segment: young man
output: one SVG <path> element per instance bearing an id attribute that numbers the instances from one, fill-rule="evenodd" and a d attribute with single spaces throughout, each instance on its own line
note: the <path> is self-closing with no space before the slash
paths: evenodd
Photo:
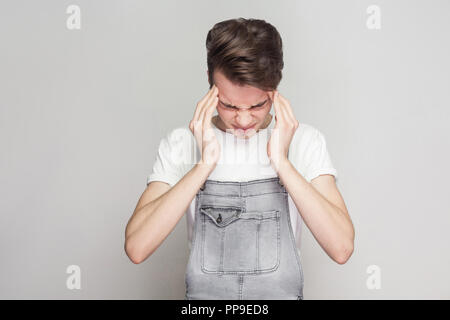
<path id="1" fill-rule="evenodd" d="M 346 263 L 353 251 L 354 229 L 343 199 L 335 183 L 337 172 L 330 159 L 323 134 L 311 125 L 298 122 L 289 103 L 276 89 L 282 77 L 283 58 L 281 37 L 275 28 L 265 21 L 239 18 L 218 23 L 209 32 L 207 38 L 209 92 L 198 102 L 193 118 L 187 127 L 175 129 L 162 139 L 152 173 L 148 177 L 146 187 L 127 226 L 125 248 L 127 254 L 134 263 L 140 263 L 153 253 L 170 233 L 185 213 L 187 217 L 190 254 L 186 272 L 186 299 L 303 299 L 304 280 L 299 250 L 302 219 L 326 253 L 339 264 Z M 275 116 L 269 113 L 273 104 Z M 218 116 L 212 116 L 215 109 Z"/>

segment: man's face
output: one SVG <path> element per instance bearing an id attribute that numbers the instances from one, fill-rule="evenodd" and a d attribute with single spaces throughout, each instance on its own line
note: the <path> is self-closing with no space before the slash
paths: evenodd
<path id="1" fill-rule="evenodd" d="M 258 131 L 263 125 L 267 126 L 268 118 L 270 118 L 269 112 L 272 105 L 273 95 L 273 91 L 264 91 L 255 87 L 249 86 L 239 86 L 232 83 L 219 71 L 214 71 L 214 82 L 219 91 L 218 95 L 219 99 L 217 109 L 221 121 L 221 125 L 225 127 L 224 129 L 232 129 L 233 134 L 240 137 L 248 138 Z"/>

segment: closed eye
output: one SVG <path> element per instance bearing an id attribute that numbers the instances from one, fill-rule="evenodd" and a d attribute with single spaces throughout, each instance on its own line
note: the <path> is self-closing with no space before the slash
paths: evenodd
<path id="1" fill-rule="evenodd" d="M 267 98 L 265 101 L 251 107 L 248 109 L 254 109 L 259 108 L 265 105 L 267 101 Z M 237 107 L 227 104 L 226 104 L 223 102 L 219 100 L 222 105 L 227 108 L 232 109 L 238 109 Z"/>
<path id="2" fill-rule="evenodd" d="M 221 101 L 220 102 L 222 105 L 223 106 L 226 108 L 231 109 L 238 109 L 236 107 L 226 104 Z"/>

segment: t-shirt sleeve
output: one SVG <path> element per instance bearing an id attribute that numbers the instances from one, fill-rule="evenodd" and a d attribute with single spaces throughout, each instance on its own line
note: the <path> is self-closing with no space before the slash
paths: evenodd
<path id="1" fill-rule="evenodd" d="M 183 176 L 183 164 L 180 160 L 183 155 L 185 147 L 183 144 L 186 140 L 185 133 L 180 129 L 173 131 L 161 139 L 152 171 L 147 178 L 147 185 L 153 181 L 160 181 L 168 183 L 170 186 L 174 186 Z"/>
<path id="2" fill-rule="evenodd" d="M 305 179 L 309 182 L 313 179 L 320 175 L 326 174 L 330 174 L 334 176 L 337 182 L 338 174 L 337 176 L 337 171 L 334 167 L 329 153 L 327 148 L 326 140 L 324 134 L 320 130 L 316 129 L 312 136 L 305 155 L 306 161 Z"/>

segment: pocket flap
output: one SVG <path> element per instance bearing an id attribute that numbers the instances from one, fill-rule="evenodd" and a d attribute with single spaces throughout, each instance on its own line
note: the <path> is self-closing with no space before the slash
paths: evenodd
<path id="1" fill-rule="evenodd" d="M 220 227 L 224 227 L 234 221 L 238 219 L 252 219 L 261 220 L 272 219 L 276 219 L 280 217 L 280 211 L 278 210 L 259 211 L 243 212 L 241 208 L 235 207 L 201 207 L 200 212 L 204 214 L 212 220 L 216 225 Z"/>
<path id="2" fill-rule="evenodd" d="M 241 215 L 242 209 L 237 207 L 201 207 L 200 212 L 204 214 L 211 219 L 213 223 L 220 227 L 224 227 L 234 221 L 238 219 Z"/>

